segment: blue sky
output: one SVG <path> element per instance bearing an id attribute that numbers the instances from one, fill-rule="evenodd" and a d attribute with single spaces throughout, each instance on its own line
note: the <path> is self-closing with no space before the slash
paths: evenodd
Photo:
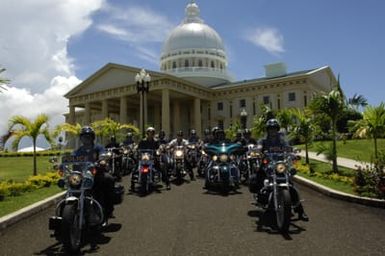
<path id="1" fill-rule="evenodd" d="M 0 94 L 0 120 L 8 120 L 11 115 L 20 114 L 33 118 L 40 113 L 50 114 L 54 124 L 63 121 L 62 114 L 67 112 L 68 102 L 61 96 L 109 62 L 144 68 L 157 71 L 162 44 L 170 31 L 184 19 L 184 9 L 190 0 L 19 0 L 17 7 L 14 0 L 1 0 L 0 5 L 0 49 L 0 66 L 8 70 L 1 75 L 11 80 L 5 92 Z M 285 62 L 290 72 L 315 68 L 327 65 L 341 78 L 341 85 L 349 97 L 356 93 L 364 95 L 372 106 L 384 101 L 383 88 L 385 84 L 384 68 L 385 48 L 385 1 L 379 0 L 358 1 L 346 0 L 325 0 L 321 1 L 309 0 L 243 0 L 239 1 L 207 0 L 195 0 L 201 11 L 201 17 L 206 23 L 217 31 L 224 41 L 227 51 L 230 71 L 239 80 L 258 78 L 264 75 L 264 65 L 279 62 Z M 6 129 L 7 122 L 3 121 L 0 125 L 0 134 Z"/>

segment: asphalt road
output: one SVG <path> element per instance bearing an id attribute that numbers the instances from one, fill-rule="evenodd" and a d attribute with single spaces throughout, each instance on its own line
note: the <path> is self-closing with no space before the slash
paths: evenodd
<path id="1" fill-rule="evenodd" d="M 115 214 L 116 218 L 111 220 L 110 224 L 102 234 L 95 239 L 98 247 L 92 252 L 89 245 L 85 245 L 81 253 L 85 255 L 329 255 L 385 255 L 385 209 L 379 209 L 333 199 L 303 187 L 299 187 L 303 198 L 305 208 L 310 218 L 310 222 L 295 221 L 291 226 L 289 234 L 283 235 L 271 230 L 268 223 L 261 229 L 257 229 L 257 221 L 262 214 L 251 204 L 252 198 L 246 187 L 241 188 L 240 193 L 226 196 L 214 193 L 208 195 L 202 188 L 202 179 L 179 186 L 173 186 L 171 191 L 162 190 L 145 197 L 140 197 L 127 193 L 122 205 L 116 207 Z M 11 227 L 0 238 L 0 255 L 20 256 L 25 255 L 63 255 L 62 248 L 50 234 L 48 227 L 48 217 L 55 211 L 51 208 Z M 126 177 L 123 184 L 127 187 L 128 181 Z"/>

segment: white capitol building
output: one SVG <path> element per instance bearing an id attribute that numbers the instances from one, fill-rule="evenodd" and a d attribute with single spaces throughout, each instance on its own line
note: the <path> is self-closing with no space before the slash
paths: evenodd
<path id="1" fill-rule="evenodd" d="M 109 117 L 121 123 L 131 123 L 140 127 L 144 118 L 145 124 L 153 126 L 158 130 L 162 129 L 168 134 L 174 134 L 179 130 L 183 130 L 187 134 L 188 129 L 195 128 L 200 136 L 203 129 L 215 126 L 221 126 L 225 128 L 241 119 L 241 113 L 246 114 L 246 126 L 250 127 L 254 116 L 259 113 L 261 104 L 268 105 L 274 110 L 292 107 L 304 108 L 316 92 L 329 90 L 336 83 L 336 79 L 330 67 L 326 66 L 312 69 L 288 73 L 285 64 L 281 63 L 270 64 L 265 66 L 265 76 L 249 80 L 234 81 L 227 69 L 228 65 L 226 51 L 222 40 L 218 33 L 201 19 L 199 8 L 195 2 L 191 1 L 185 9 L 186 17 L 170 34 L 164 42 L 160 59 L 160 71 L 147 71 L 151 77 L 149 92 L 145 94 L 144 99 L 145 106 L 143 112 L 141 106 L 141 97 L 137 92 L 136 75 L 140 72 L 141 68 L 109 63 L 97 71 L 65 95 L 69 102 L 69 113 L 65 114 L 67 122 L 85 125 L 97 120 Z"/>

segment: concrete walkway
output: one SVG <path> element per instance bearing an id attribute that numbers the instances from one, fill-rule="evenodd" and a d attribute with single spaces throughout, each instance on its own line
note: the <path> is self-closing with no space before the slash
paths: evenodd
<path id="1" fill-rule="evenodd" d="M 341 157 L 337 157 L 337 162 L 338 166 L 346 167 L 352 169 L 356 169 L 358 165 L 359 166 L 366 166 L 371 164 L 366 162 L 361 162 L 346 158 Z M 310 152 L 309 150 L 309 158 L 311 159 L 318 160 L 318 161 L 330 163 L 323 154 L 318 155 L 314 152 Z M 298 154 L 302 156 L 301 157 L 305 158 L 305 152 L 304 150 L 300 150 L 302 151 Z"/>

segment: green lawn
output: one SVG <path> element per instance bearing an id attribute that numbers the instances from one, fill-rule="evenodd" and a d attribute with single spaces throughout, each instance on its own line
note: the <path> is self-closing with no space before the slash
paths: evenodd
<path id="1" fill-rule="evenodd" d="M 11 179 L 18 182 L 21 182 L 25 180 L 33 174 L 33 157 L 0 157 L 0 181 L 8 180 Z M 37 174 L 43 174 L 49 171 L 52 171 L 52 165 L 49 161 L 50 157 L 48 156 L 38 156 L 37 159 Z"/>
<path id="2" fill-rule="evenodd" d="M 373 140 L 369 139 L 364 139 L 360 140 L 348 140 L 344 143 L 343 141 L 337 141 L 337 152 L 338 156 L 360 161 L 370 162 L 371 157 L 374 153 L 374 144 Z M 378 139 L 378 150 L 381 150 L 385 151 L 385 139 Z M 317 145 L 321 143 L 332 143 L 330 142 L 314 142 L 312 146 L 309 149 L 309 151 L 316 151 Z M 304 145 L 297 145 L 298 148 L 304 149 Z"/>
<path id="3" fill-rule="evenodd" d="M 8 214 L 18 210 L 49 197 L 58 193 L 62 191 L 64 191 L 57 186 L 53 185 L 51 187 L 39 189 L 31 192 L 25 193 L 19 196 L 11 197 L 5 197 L 4 201 L 0 201 L 0 217 L 1 217 Z"/>

